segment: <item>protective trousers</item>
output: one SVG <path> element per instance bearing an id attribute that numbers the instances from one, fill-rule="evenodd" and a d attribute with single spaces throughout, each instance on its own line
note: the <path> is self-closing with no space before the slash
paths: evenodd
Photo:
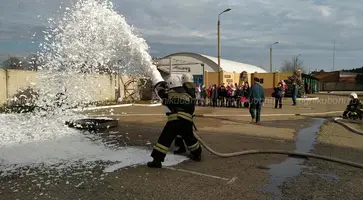
<path id="1" fill-rule="evenodd" d="M 179 149 L 179 150 L 184 151 L 186 151 L 185 146 L 183 141 L 184 141 L 182 136 L 181 135 L 177 135 L 175 139 L 175 146 L 180 148 Z"/>
<path id="2" fill-rule="evenodd" d="M 186 149 L 183 138 L 182 136 L 178 134 L 175 139 L 174 144 L 174 145 L 180 149 L 176 150 L 180 153 L 186 152 Z M 194 124 L 193 125 L 195 129 L 196 130 L 197 130 Z"/>
<path id="3" fill-rule="evenodd" d="M 193 132 L 193 122 L 185 119 L 180 118 L 177 120 L 168 121 L 165 126 L 160 136 L 159 137 L 158 141 L 155 145 L 153 150 L 151 154 L 151 157 L 158 161 L 164 162 L 165 157 L 172 143 L 178 134 L 181 135 L 186 144 L 188 148 L 188 149 L 192 155 L 200 155 L 201 153 L 201 147 L 197 139 L 194 137 Z"/>
<path id="4" fill-rule="evenodd" d="M 345 118 L 348 118 L 350 113 L 350 115 L 355 115 L 360 119 L 362 119 L 363 117 L 363 112 L 359 109 L 346 109 L 343 114 L 344 119 Z"/>
<path id="5" fill-rule="evenodd" d="M 183 138 L 182 136 L 178 134 L 175 139 L 174 144 L 175 146 L 179 148 L 178 151 L 181 152 L 185 152 L 186 150 Z M 194 114 L 193 115 L 194 117 Z M 193 125 L 194 127 L 194 124 Z"/>

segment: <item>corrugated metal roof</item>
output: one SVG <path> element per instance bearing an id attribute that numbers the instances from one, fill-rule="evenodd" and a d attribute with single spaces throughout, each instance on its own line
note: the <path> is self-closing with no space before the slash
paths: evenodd
<path id="1" fill-rule="evenodd" d="M 252 73 L 256 72 L 261 73 L 267 73 L 267 71 L 259 67 L 253 65 L 224 59 L 220 59 L 221 65 L 221 69 L 222 67 L 223 71 L 241 73 L 242 71 L 246 71 L 248 73 Z M 175 53 L 165 56 L 164 58 L 172 56 L 181 55 L 188 55 L 188 54 L 200 56 L 210 60 L 216 64 L 217 66 L 218 64 L 218 58 L 216 57 L 205 55 L 197 53 L 187 52 L 177 52 L 179 53 Z"/>
<path id="2" fill-rule="evenodd" d="M 222 71 L 231 72 L 236 71 L 234 72 L 240 73 L 243 71 L 247 71 L 247 73 L 252 73 L 256 72 L 261 73 L 267 73 L 267 71 L 259 67 L 252 65 L 233 61 L 224 59 L 220 59 L 221 67 L 224 70 Z M 198 54 L 209 59 L 218 64 L 218 58 L 201 54 Z"/>

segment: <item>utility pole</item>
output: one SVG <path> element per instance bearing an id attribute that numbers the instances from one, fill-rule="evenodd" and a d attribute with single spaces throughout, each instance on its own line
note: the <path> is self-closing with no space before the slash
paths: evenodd
<path id="1" fill-rule="evenodd" d="M 333 43 L 333 70 L 334 72 L 335 64 L 335 45 L 336 41 L 334 38 Z"/>
<path id="2" fill-rule="evenodd" d="M 295 63 L 295 70 L 297 70 L 298 65 L 297 61 L 298 63 L 298 58 L 303 54 L 300 54 L 296 56 Z"/>
<path id="3" fill-rule="evenodd" d="M 272 44 L 270 47 L 270 73 L 272 73 Z"/>

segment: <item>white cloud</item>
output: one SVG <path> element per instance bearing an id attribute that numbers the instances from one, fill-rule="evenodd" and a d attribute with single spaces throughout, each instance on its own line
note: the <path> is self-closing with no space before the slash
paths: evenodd
<path id="1" fill-rule="evenodd" d="M 317 9 L 322 13 L 320 14 L 324 17 L 330 17 L 332 15 L 333 9 L 328 6 L 318 6 Z"/>
<path id="2" fill-rule="evenodd" d="M 338 24 L 340 24 L 346 26 L 350 26 L 357 27 L 359 25 L 357 20 L 355 16 L 350 16 L 348 17 L 343 19 L 339 21 L 338 20 Z"/>
<path id="3" fill-rule="evenodd" d="M 209 46 L 215 52 L 217 28 L 217 15 L 226 8 L 231 7 L 231 11 L 221 16 L 221 37 L 223 48 L 248 50 L 251 55 L 261 56 L 250 62 L 269 64 L 266 48 L 271 42 L 280 41 L 279 45 L 274 46 L 274 52 L 278 57 L 273 59 L 277 66 L 283 60 L 301 52 L 308 56 L 310 52 L 314 52 L 315 57 L 304 57 L 305 64 L 320 67 L 329 66 L 331 62 L 332 38 L 335 37 L 337 41 L 336 65 L 358 67 L 362 65 L 360 58 L 344 60 L 344 53 L 359 50 L 363 44 L 361 37 L 363 29 L 362 24 L 358 19 L 363 18 L 363 9 L 361 0 L 342 1 L 338 0 L 321 1 L 314 0 L 229 0 L 225 1 L 207 0 L 113 0 L 116 10 L 121 14 L 125 16 L 128 22 L 134 24 L 140 33 L 150 43 L 170 44 L 187 46 L 192 45 Z M 17 0 L 17 4 L 6 0 L 1 0 L 0 13 L 6 13 L 0 17 L 0 30 L 1 40 L 25 40 L 19 36 L 25 36 L 29 30 L 32 35 L 34 31 L 45 24 L 38 19 L 36 15 L 47 16 L 53 16 L 61 5 L 60 1 L 52 0 L 37 0 L 35 4 L 27 0 Z M 62 6 L 69 5 L 70 0 L 65 0 Z M 195 46 L 189 51 L 200 51 Z M 162 49 L 157 49 L 153 52 L 166 52 Z M 245 59 L 239 56 L 231 59 Z M 320 59 L 314 58 L 320 55 Z M 341 55 L 342 60 L 338 61 Z"/>

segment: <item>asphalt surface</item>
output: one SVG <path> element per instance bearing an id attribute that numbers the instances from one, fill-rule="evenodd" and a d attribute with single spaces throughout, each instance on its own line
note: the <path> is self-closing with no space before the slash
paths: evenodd
<path id="1" fill-rule="evenodd" d="M 0 199 L 129 199 L 250 199 L 277 199 L 272 193 L 264 190 L 264 186 L 271 181 L 270 165 L 283 163 L 288 157 L 279 155 L 254 155 L 231 158 L 219 158 L 204 150 L 202 163 L 187 161 L 176 166 L 171 169 L 149 169 L 144 166 L 127 167 L 111 173 L 103 173 L 102 168 L 96 168 L 92 170 L 73 169 L 66 174 L 58 176 L 56 172 L 38 175 L 18 176 L 11 176 L 0 179 Z M 311 125 L 311 117 L 290 115 L 282 116 L 268 116 L 262 117 L 262 123 L 258 125 L 250 124 L 250 118 L 242 115 L 248 115 L 248 109 L 220 108 L 198 108 L 196 113 L 205 114 L 218 114 L 223 116 L 196 118 L 198 133 L 212 148 L 222 152 L 231 152 L 252 149 L 269 149 L 296 150 L 295 141 L 298 131 Z M 362 199 L 363 170 L 332 163 L 310 159 L 303 162 L 306 166 L 298 176 L 287 178 L 279 189 L 283 195 L 281 199 Z M 160 107 L 126 107 L 122 108 L 106 109 L 89 112 L 90 115 L 98 115 L 111 116 L 120 121 L 120 127 L 102 135 L 105 142 L 112 142 L 121 146 L 144 146 L 151 148 L 160 132 L 165 120 Z M 312 151 L 318 154 L 329 155 L 363 163 L 362 152 L 363 137 L 353 134 L 336 124 L 327 121 L 318 134 L 317 141 Z M 286 100 L 283 109 L 273 109 L 269 103 L 263 109 L 263 114 L 290 114 L 308 112 L 323 112 L 344 110 L 346 104 L 342 103 L 323 104 L 322 102 L 313 102 L 301 104 L 296 107 L 290 106 L 290 100 Z M 345 98 L 328 95 L 321 95 L 327 103 L 329 98 Z M 126 116 L 126 114 L 135 114 L 135 116 Z"/>
<path id="2" fill-rule="evenodd" d="M 305 162 L 306 167 L 300 176 L 293 178 L 286 182 L 282 188 L 284 199 L 335 199 L 344 199 L 359 200 L 363 198 L 363 191 L 362 187 L 363 181 L 363 169 L 359 169 L 339 164 L 312 159 Z M 313 151 L 316 154 L 328 155 L 347 160 L 349 160 L 360 163 L 363 163 L 362 155 L 363 151 L 363 136 L 352 133 L 348 131 L 338 124 L 330 123 L 322 127 L 322 128 L 319 134 L 318 143 Z"/>

